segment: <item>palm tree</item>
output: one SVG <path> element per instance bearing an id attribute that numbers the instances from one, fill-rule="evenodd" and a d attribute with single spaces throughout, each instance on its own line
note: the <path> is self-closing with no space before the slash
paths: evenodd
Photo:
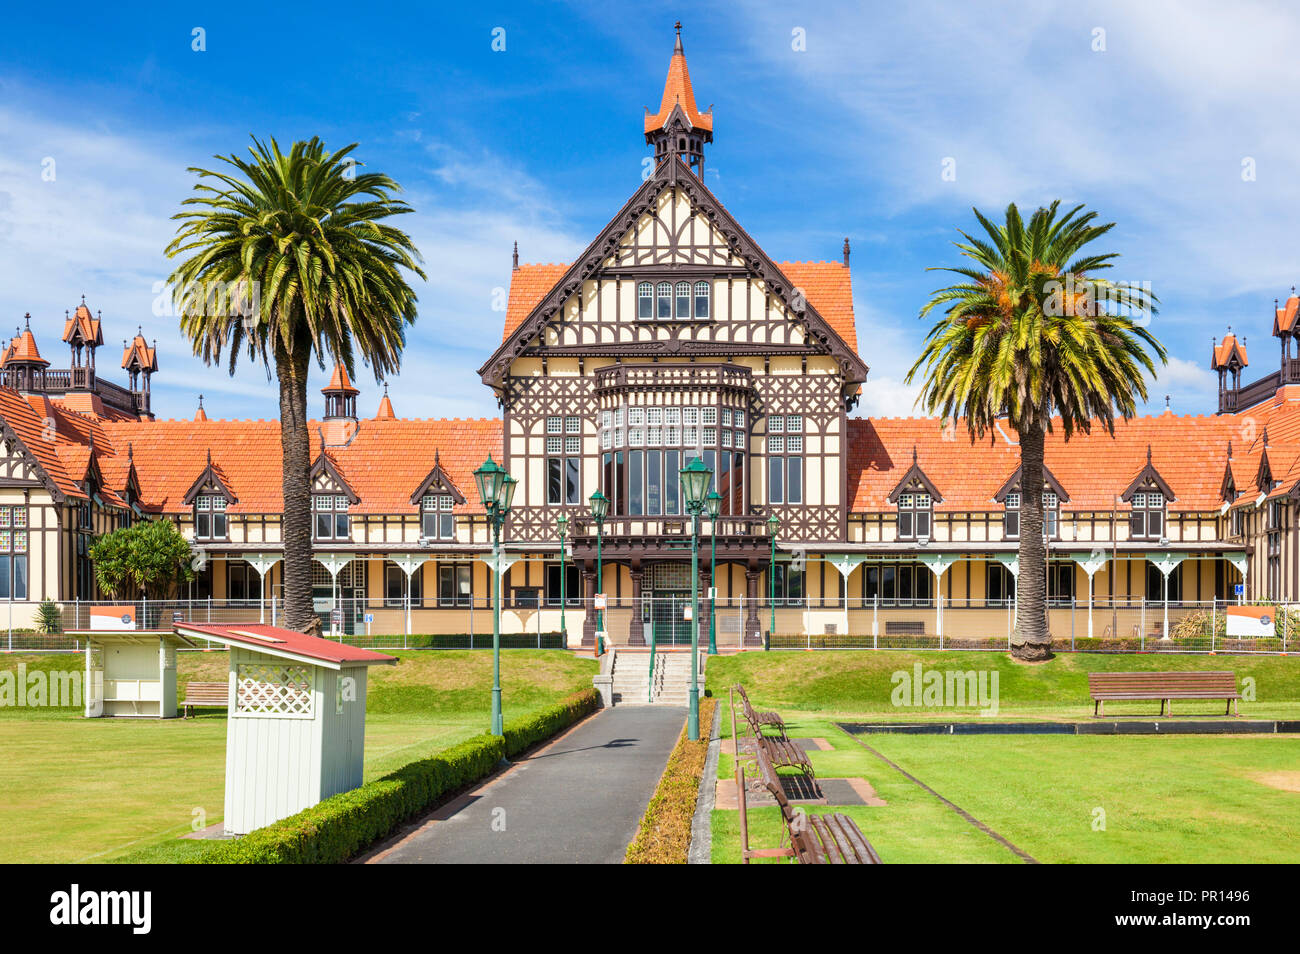
<path id="1" fill-rule="evenodd" d="M 1129 420 L 1147 394 L 1144 375 L 1156 373 L 1148 348 L 1164 363 L 1167 351 L 1146 329 L 1147 317 L 1157 313 L 1157 299 L 1143 286 L 1091 277 L 1110 266 L 1116 254 L 1081 254 L 1082 248 L 1110 231 L 1114 224 L 1094 225 L 1095 212 L 1081 214 L 1082 204 L 1058 217 L 1058 202 L 1034 212 L 1027 229 L 1014 203 L 1006 209 L 1005 224 L 999 225 L 973 210 L 989 241 L 961 232 L 965 241 L 954 243 L 972 266 L 930 269 L 956 273 L 965 280 L 935 291 L 920 312 L 921 317 L 945 305 L 944 315 L 929 331 L 924 349 L 906 378 L 910 382 L 923 368 L 924 384 L 917 403 L 949 420 L 963 417 L 972 441 L 991 433 L 997 420 L 1004 417 L 1019 436 L 1021 467 L 1021 510 L 1017 612 L 1011 655 L 1028 661 L 1052 656 L 1046 612 L 1046 547 L 1043 524 L 1044 436 L 1059 425 L 1065 439 L 1098 423 L 1113 435 L 1116 415 Z"/>
<path id="2" fill-rule="evenodd" d="M 284 612 L 287 627 L 306 630 L 318 625 L 311 600 L 311 545 L 307 381 L 311 361 L 322 367 L 327 356 L 353 373 L 355 350 L 381 379 L 399 368 L 406 326 L 416 319 L 416 297 L 401 269 L 423 277 L 418 251 L 407 234 L 382 221 L 413 209 L 391 196 L 401 189 L 388 175 L 358 172 L 352 145 L 330 154 L 318 138 L 295 143 L 286 155 L 273 138 L 268 145 L 254 138 L 249 160 L 235 155 L 215 157 L 229 166 L 221 172 L 191 167 L 199 180 L 183 205 L 197 207 L 172 216 L 182 223 L 166 250 L 168 257 L 187 256 L 169 277 L 181 328 L 205 363 L 219 362 L 227 352 L 232 375 L 241 350 L 278 377 L 283 467 Z"/>

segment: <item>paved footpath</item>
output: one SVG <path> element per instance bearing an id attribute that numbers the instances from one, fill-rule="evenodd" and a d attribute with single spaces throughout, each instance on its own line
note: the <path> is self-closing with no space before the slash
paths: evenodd
<path id="1" fill-rule="evenodd" d="M 624 705 L 602 710 L 554 742 L 513 765 L 507 772 L 450 802 L 409 835 L 370 861 L 374 863 L 621 863 L 685 722 L 685 707 Z"/>

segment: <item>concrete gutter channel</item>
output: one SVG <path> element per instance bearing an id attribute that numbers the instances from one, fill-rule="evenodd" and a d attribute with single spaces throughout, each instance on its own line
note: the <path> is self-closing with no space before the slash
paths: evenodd
<path id="1" fill-rule="evenodd" d="M 720 729 L 722 708 L 720 702 L 715 707 L 705 764 L 692 823 L 692 833 L 688 859 L 688 864 L 711 864 L 711 814 L 715 805 L 717 773 L 720 749 Z"/>

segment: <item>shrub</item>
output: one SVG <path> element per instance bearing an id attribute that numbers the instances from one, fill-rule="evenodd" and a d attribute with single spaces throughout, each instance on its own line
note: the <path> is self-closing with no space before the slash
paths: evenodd
<path id="1" fill-rule="evenodd" d="M 60 608 L 53 601 L 48 599 L 39 604 L 36 615 L 36 631 L 43 634 L 57 634 L 63 631 Z"/>
<path id="2" fill-rule="evenodd" d="M 335 795 L 292 816 L 217 847 L 193 861 L 200 863 L 233 864 L 328 864 L 345 862 L 452 792 L 489 775 L 505 756 L 514 754 L 564 728 L 599 707 L 599 693 L 588 688 L 530 716 L 514 720 L 504 726 L 505 737 L 484 734 L 402 768 L 351 791 Z"/>

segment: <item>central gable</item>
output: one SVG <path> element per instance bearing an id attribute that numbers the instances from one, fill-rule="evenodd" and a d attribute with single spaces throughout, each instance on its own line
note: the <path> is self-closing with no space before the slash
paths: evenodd
<path id="1" fill-rule="evenodd" d="M 515 269 L 503 343 L 479 372 L 487 385 L 500 388 L 518 357 L 578 357 L 604 355 L 621 357 L 830 355 L 852 390 L 865 379 L 867 369 L 856 353 L 848 268 L 837 263 L 803 263 L 798 279 L 770 260 L 680 159 L 665 160 L 574 264 L 524 267 Z M 827 301 L 837 324 L 828 321 L 817 305 Z"/>

